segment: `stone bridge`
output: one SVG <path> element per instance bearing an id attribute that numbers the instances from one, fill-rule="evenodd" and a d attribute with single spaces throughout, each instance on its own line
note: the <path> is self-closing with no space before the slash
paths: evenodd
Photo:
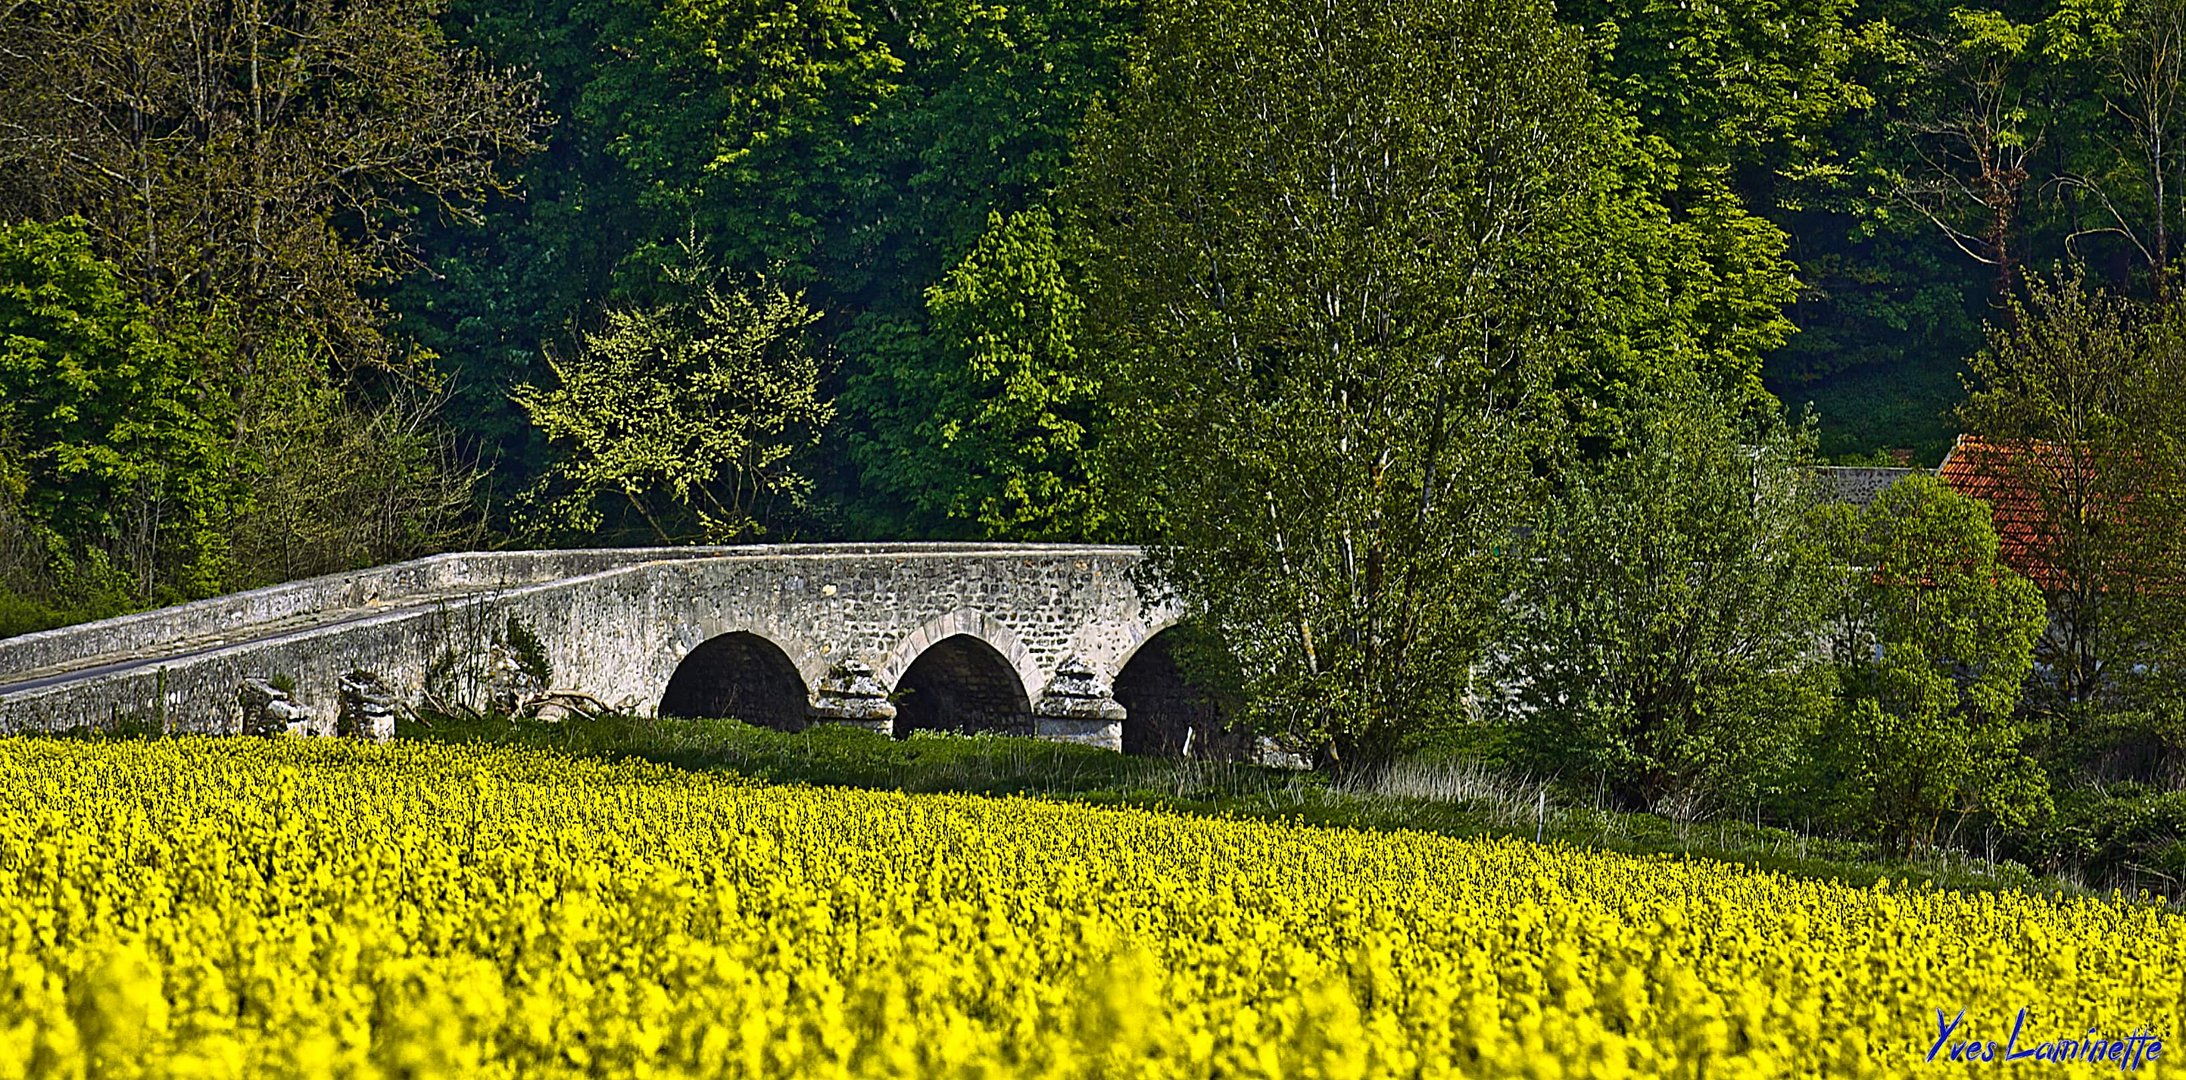
<path id="1" fill-rule="evenodd" d="M 286 732 L 386 737 L 404 707 L 486 708 L 556 689 L 581 692 L 622 711 L 692 716 L 729 716 L 785 730 L 833 721 L 901 735 L 920 729 L 1014 732 L 1149 753 L 1178 752 L 1191 729 L 1206 741 L 1216 726 L 1210 709 L 1182 683 L 1170 649 L 1178 608 L 1140 588 L 1138 549 L 1114 546 L 874 544 L 462 553 L 320 578 L 0 641 L 0 732 L 127 728 L 217 733 Z"/>

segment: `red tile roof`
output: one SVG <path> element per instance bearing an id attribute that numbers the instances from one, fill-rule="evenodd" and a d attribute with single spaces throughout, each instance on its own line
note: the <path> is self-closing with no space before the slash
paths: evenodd
<path id="1" fill-rule="evenodd" d="M 2085 451 L 2075 452 L 2065 444 L 2038 440 L 2003 440 L 1969 435 L 1960 436 L 1938 471 L 1940 481 L 1957 492 L 1988 502 L 1999 538 L 1999 558 L 2048 593 L 2069 583 L 2067 573 L 2054 564 L 2058 544 L 2066 538 L 2053 525 L 2045 504 L 2065 508 L 2094 502 L 2093 465 Z M 2088 493 L 2076 500 L 2072 494 L 2075 490 Z"/>

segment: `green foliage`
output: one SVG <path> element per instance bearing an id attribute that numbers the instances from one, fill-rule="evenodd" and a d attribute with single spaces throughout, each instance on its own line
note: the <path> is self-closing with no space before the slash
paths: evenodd
<path id="1" fill-rule="evenodd" d="M 89 608 L 65 607 L 20 595 L 12 591 L 0 591 L 0 638 L 35 632 L 92 620 L 126 610 L 126 600 L 113 601 L 111 609 L 102 606 Z"/>
<path id="2" fill-rule="evenodd" d="M 544 377 L 541 358 L 615 308 L 652 305 L 680 241 L 696 231 L 734 272 L 770 274 L 829 314 L 814 330 L 826 352 L 842 358 L 841 411 L 828 441 L 866 449 L 815 458 L 809 471 L 834 511 L 860 535 L 971 535 L 1030 514 L 1021 528 L 1060 534 L 1048 508 L 1013 509 L 1006 465 L 984 489 L 955 492 L 953 479 L 907 456 L 935 446 L 934 418 L 955 405 L 931 396 L 964 384 L 969 342 L 930 335 L 926 296 L 981 238 L 993 211 L 1009 215 L 1039 203 L 1060 172 L 1086 101 L 1114 80 L 1136 5 L 1120 1 L 1044 0 L 1004 6 L 972 1 L 672 4 L 590 0 L 546 10 L 506 0 L 456 0 L 449 15 L 455 36 L 502 62 L 538 72 L 548 108 L 561 118 L 546 152 L 525 170 L 527 198 L 499 204 L 483 228 L 449 225 L 435 231 L 435 278 L 417 278 L 396 300 L 406 324 L 454 370 L 461 422 L 503 454 L 502 470 L 520 481 L 544 470 L 549 452 L 505 390 Z M 1041 465 L 1027 464 L 1028 499 L 1038 505 Z M 1041 341 L 1045 327 L 1007 328 L 1017 341 Z M 976 520 L 991 498 L 993 523 Z"/>
<path id="3" fill-rule="evenodd" d="M 2175 254 L 2182 161 L 2174 148 L 2186 100 L 2186 7 L 2171 0 L 2108 0 L 1960 5 L 1888 0 L 1850 13 L 1843 31 L 1852 48 L 1844 75 L 1873 99 L 1826 132 L 1826 157 L 1843 164 L 1843 180 L 1813 188 L 1772 218 L 1789 229 L 1807 288 L 1790 312 L 1803 332 L 1770 359 L 1770 386 L 1790 401 L 1816 401 L 1831 452 L 1897 446 L 1920 448 L 1922 460 L 1934 461 L 1953 428 L 1937 422 L 1960 398 L 1950 376 L 1959 361 L 1981 348 L 1980 325 L 2020 299 L 2025 271 L 2061 260 L 2081 262 L 2113 289 L 2162 295 Z"/>
<path id="4" fill-rule="evenodd" d="M 473 499 L 482 473 L 455 444 L 440 415 L 446 400 L 396 378 L 375 389 L 351 385 L 319 365 L 316 348 L 308 341 L 291 338 L 260 343 L 251 375 L 255 384 L 237 419 L 234 436 L 244 457 L 242 481 L 252 493 L 251 505 L 230 524 L 237 566 L 248 569 L 235 584 L 244 587 L 393 562 L 433 552 L 479 546 L 483 535 Z"/>
<path id="5" fill-rule="evenodd" d="M 1467 668 L 1505 583 L 1508 532 L 1531 497 L 1535 455 L 1554 454 L 1562 417 L 1613 443 L 1637 393 L 1690 378 L 1743 405 L 1758 395 L 1758 349 L 1783 332 L 1774 304 L 1786 286 L 1773 230 L 1720 203 L 1705 227 L 1669 223 L 1631 130 L 1588 86 L 1581 40 L 1534 3 L 1340 5 L 1304 13 L 1241 0 L 1154 6 L 1125 91 L 1091 125 L 1075 197 L 1089 226 L 1089 325 L 1116 393 L 1112 475 L 1150 534 L 1168 581 L 1241 652 L 1255 721 L 1332 757 L 1374 759 L 1460 715 Z"/>
<path id="6" fill-rule="evenodd" d="M 772 271 L 829 315 L 814 331 L 841 363 L 828 442 L 844 449 L 808 463 L 826 528 L 865 536 L 1070 536 L 1115 528 L 1084 516 L 1084 449 L 1101 441 L 1097 414 L 970 371 L 979 353 L 928 301 L 996 242 L 991 215 L 1022 240 L 1018 214 L 1051 208 L 1087 104 L 1115 87 L 1142 16 L 1140 3 L 837 0 L 795 7 L 590 0 L 547 10 L 506 0 L 454 0 L 448 34 L 496 63 L 535 73 L 547 109 L 559 118 L 547 152 L 524 165 L 525 199 L 496 199 L 482 228 L 455 217 L 429 225 L 436 261 L 395 297 L 404 324 L 454 372 L 455 419 L 518 484 L 544 471 L 550 452 L 505 390 L 544 379 L 543 358 L 598 326 L 604 309 L 652 304 L 679 239 L 697 232 L 738 272 Z M 2082 256 L 2114 285 L 2149 290 L 2178 245 L 2177 65 L 2175 0 L 1949 5 L 1917 0 L 1747 0 L 1709 6 L 1591 0 L 1558 6 L 1557 18 L 1583 33 L 1594 85 L 1628 121 L 1633 140 L 1611 157 L 1633 191 L 1601 216 L 1601 250 L 1568 269 L 1629 339 L 1564 372 L 1586 432 L 1614 445 L 1621 419 L 1585 407 L 1689 362 L 1716 367 L 1738 394 L 1758 352 L 1771 393 L 1814 406 L 1830 456 L 1902 447 L 1933 463 L 1954 434 L 1959 369 L 2021 268 Z M 1021 327 L 999 303 L 979 309 L 977 337 L 994 334 L 1039 369 L 1060 339 L 1047 305 L 1031 304 Z M 976 451 L 943 429 L 968 430 L 991 408 L 1031 429 L 1045 450 L 959 468 Z"/>
<path id="7" fill-rule="evenodd" d="M 542 641 L 533 630 L 515 615 L 511 613 L 500 641 L 510 650 L 519 671 L 535 686 L 544 689 L 554 686 L 551 660 Z"/>
<path id="8" fill-rule="evenodd" d="M 2146 708 L 2152 697 L 2180 700 L 2186 661 L 2186 594 L 2161 584 L 2186 580 L 2186 308 L 2135 306 L 2075 275 L 2030 281 L 2028 301 L 2012 306 L 2010 324 L 1991 330 L 1990 345 L 1972 360 L 1971 392 L 1961 412 L 1968 427 L 2020 450 L 1991 464 L 1999 479 L 2024 494 L 2021 515 L 2032 519 L 2021 538 L 2050 608 L 2053 625 L 2036 649 L 2042 669 L 2032 704 L 2062 721 L 2095 710 Z"/>
<path id="9" fill-rule="evenodd" d="M 707 271 L 695 271 L 678 281 L 682 296 L 658 306 L 610 312 L 604 330 L 587 335 L 574 358 L 548 361 L 558 383 L 549 388 L 520 385 L 513 395 L 549 440 L 568 449 L 532 497 L 542 513 L 541 528 L 594 533 L 605 524 L 605 503 L 618 502 L 665 542 L 697 538 L 718 542 L 760 534 L 795 510 L 809 486 L 791 459 L 813 445 L 832 408 L 819 394 L 820 365 L 803 336 L 817 316 L 798 298 L 772 286 L 726 291 Z"/>
<path id="10" fill-rule="evenodd" d="M 2052 64 L 2072 73 L 2072 91 L 2059 111 L 2099 132 L 2098 144 L 2078 147 L 2059 183 L 2079 197 L 2090 220 L 2075 225 L 2074 241 L 2098 237 L 2131 268 L 2120 276 L 2143 278 L 2161 296 L 2176 288 L 2176 233 L 2181 223 L 2178 194 L 2186 191 L 2186 165 L 2172 144 L 2186 125 L 2186 5 L 2174 0 L 2063 0 L 2042 22 L 2044 51 Z"/>
<path id="11" fill-rule="evenodd" d="M 1898 453 L 1905 452 L 1911 464 L 1933 467 L 1946 456 L 1958 431 L 1951 409 L 1963 398 L 1964 365 L 1955 358 L 1925 366 L 1862 365 L 1828 378 L 1775 390 L 1800 413 L 1816 420 L 1820 433 L 1818 449 L 1823 458 L 1838 464 L 1896 465 Z M 1812 331 L 1803 327 L 1800 338 Z"/>
<path id="12" fill-rule="evenodd" d="M 616 270 L 643 294 L 657 267 L 672 263 L 681 229 L 695 229 L 721 245 L 727 264 L 742 268 L 782 264 L 793 281 L 809 279 L 821 224 L 812 211 L 854 183 L 855 132 L 895 89 L 902 63 L 848 0 L 827 0 L 793 5 L 689 0 L 643 3 L 612 0 L 576 9 L 576 20 L 596 20 L 597 44 L 613 47 L 614 60 L 592 65 L 572 102 L 574 116 L 587 132 L 607 134 L 599 150 L 636 190 L 637 209 L 647 220 L 669 226 L 642 236 Z"/>
<path id="13" fill-rule="evenodd" d="M 1798 263 L 1798 295 L 1772 298 L 1799 333 L 1765 343 L 1767 388 L 1791 405 L 1815 404 L 1824 451 L 1833 455 L 1883 448 L 1914 448 L 1928 462 L 1940 458 L 1953 432 L 1943 417 L 1960 396 L 1955 365 L 1977 345 L 1989 287 L 1983 273 L 1924 218 L 1896 200 L 1893 176 L 1916 161 L 1905 135 L 1905 93 L 1926 82 L 1907 51 L 1881 45 L 1902 40 L 1903 7 L 1935 5 L 1855 5 L 1838 0 L 1764 0 L 1702 5 L 1588 0 L 1559 6 L 1559 17 L 1586 28 L 1595 48 L 1597 86 L 1625 106 L 1661 148 L 1650 152 L 1677 181 L 1663 185 L 1671 219 L 1687 229 L 1707 229 L 1702 210 L 1712 201 L 1732 201 L 1791 237 L 1783 255 Z"/>
<path id="14" fill-rule="evenodd" d="M 481 65 L 446 41 L 439 26 L 440 0 L 390 0 L 363 6 L 324 0 L 238 5 L 218 0 L 74 0 L 0 8 L 0 111 L 8 137 L 0 140 L 0 220 L 79 215 L 98 249 L 162 317 L 221 304 L 238 361 L 248 368 L 262 347 L 301 337 L 316 346 L 320 365 L 417 367 L 424 358 L 385 334 L 376 292 L 416 264 L 405 223 L 422 216 L 470 217 L 483 200 L 504 190 L 501 159 L 530 150 L 538 119 L 530 90 L 518 75 Z M 227 390 L 242 398 L 255 389 L 247 380 Z"/>
<path id="15" fill-rule="evenodd" d="M 1663 165 L 1664 148 L 1653 140 L 1633 144 L 1620 139 L 1624 168 L 1603 178 L 1611 187 L 1598 207 L 1589 265 L 1564 271 L 1586 297 L 1584 345 L 1558 379 L 1566 404 L 1579 419 L 1581 437 L 1616 443 L 1634 418 L 1635 404 L 1650 395 L 1682 391 L 1697 374 L 1702 392 L 1731 410 L 1773 411 L 1777 405 L 1761 384 L 1762 356 L 1782 344 L 1794 329 L 1783 312 L 1796 293 L 1791 264 L 1784 258 L 1785 236 L 1773 224 L 1749 214 L 1721 184 Z"/>
<path id="16" fill-rule="evenodd" d="M 1889 63 L 1881 88 L 1894 108 L 1887 144 L 1869 159 L 1892 204 L 1925 220 L 1955 249 L 1991 270 L 1996 302 L 2010 299 L 2027 256 L 2018 248 L 2036 155 L 2054 118 L 2041 104 L 2044 75 L 2039 27 L 2001 11 L 1960 7 L 1925 25 L 1899 26 L 1882 20 L 1867 27 L 1865 47 Z"/>
<path id="17" fill-rule="evenodd" d="M 1125 91 L 1088 136 L 1083 173 L 1092 252 L 1090 305 L 1120 399 L 1115 473 L 1167 543 L 1154 551 L 1165 580 L 1240 653 L 1252 723 L 1338 759 L 1386 757 L 1412 726 L 1451 720 L 1498 560 L 1488 552 L 1498 505 L 1516 501 L 1524 485 L 1520 407 L 1543 408 L 1526 389 L 1546 365 L 1536 314 L 1546 283 L 1528 274 L 1588 193 L 1600 187 L 1540 148 L 1595 143 L 1603 122 L 1571 67 L 1578 49 L 1539 14 L 1486 5 L 1366 11 L 1352 4 L 1295 12 L 1243 1 L 1157 5 Z M 1515 316 L 1507 344 L 1467 340 L 1463 327 L 1504 302 Z M 1539 51 L 1521 57 L 1485 47 L 1490 26 L 1517 15 L 1531 21 L 1498 31 Z M 1522 144 L 1498 120 L 1529 116 L 1548 134 Z"/>
<path id="18" fill-rule="evenodd" d="M 94 609 L 106 607 L 101 594 L 119 593 L 139 604 L 211 595 L 229 579 L 227 519 L 243 505 L 244 493 L 234 484 L 226 402 L 206 386 L 206 339 L 158 330 L 148 309 L 130 295 L 115 267 L 95 256 L 80 221 L 52 225 L 25 224 L 0 228 L 0 461 L 0 505 L 36 555 L 23 567 L 32 580 L 9 583 L 69 606 L 89 600 Z"/>
<path id="19" fill-rule="evenodd" d="M 2186 791 L 2130 783 L 2101 787 L 2074 787 L 2058 794 L 2054 813 L 2026 828 L 2005 830 L 1999 849 L 2035 867 L 2053 871 L 2070 868 L 2089 882 L 2130 890 L 2148 886 L 2175 897 L 2186 878 Z"/>
<path id="20" fill-rule="evenodd" d="M 973 525 L 986 539 L 1085 540 L 1103 534 L 1108 506 L 1093 474 L 1093 437 L 1104 423 L 1099 384 L 1078 352 L 1083 310 L 1064 237 L 1046 209 L 1032 209 L 1005 217 L 998 212 L 967 256 L 926 293 L 931 326 L 910 348 L 867 353 L 881 363 L 850 376 L 843 407 L 880 420 L 869 433 L 850 431 L 847 439 L 868 480 L 885 483 L 924 515 Z"/>
<path id="21" fill-rule="evenodd" d="M 94 305 L 121 297 L 134 313 L 79 321 L 114 340 L 75 357 L 88 374 L 8 394 L 16 425 L 75 424 L 57 443 L 7 445 L 37 467 L 17 474 L 21 506 L 0 497 L 0 582 L 46 612 L 29 622 L 81 617 L 408 556 L 474 539 L 473 472 L 436 416 L 433 355 L 387 330 L 382 292 L 418 264 L 411 227 L 420 220 L 474 220 L 482 203 L 506 190 L 502 165 L 532 148 L 538 117 L 524 76 L 478 63 L 443 37 L 437 0 L 401 0 L 361 7 L 323 1 L 237 6 L 209 0 L 86 0 L 0 9 L 0 222 L 72 220 L 113 279 Z"/>
<path id="22" fill-rule="evenodd" d="M 1823 753 L 1841 787 L 1844 819 L 1878 830 L 1908 847 L 1932 842 L 1938 820 L 1946 813 L 1981 811 L 2010 826 L 2040 817 L 2048 808 L 2046 779 L 2024 748 L 2031 730 L 2017 708 L 2047 616 L 2035 585 L 2000 561 L 1998 538 L 1985 503 L 1958 494 L 1934 478 L 1916 473 L 1883 491 L 1861 512 L 1837 505 L 1827 524 L 1835 555 L 1847 572 L 1830 648 L 1841 677 L 1841 703 L 1823 736 Z"/>
<path id="23" fill-rule="evenodd" d="M 1500 710 L 1519 732 L 1521 753 L 1534 767 L 1605 787 L 1626 805 L 1646 807 L 1668 798 L 1744 802 L 1783 783 L 1794 754 L 1825 705 L 1827 684 L 1809 655 L 1821 630 L 1825 581 L 1820 553 L 1808 536 L 1810 433 L 1738 420 L 1704 398 L 1676 398 L 1649 411 L 1631 450 L 1578 470 L 1532 525 L 1524 552 L 1531 568 L 1512 600 L 1506 628 L 1487 668 L 1494 684 L 1508 689 Z"/>
<path id="24" fill-rule="evenodd" d="M 1854 7 L 1848 0 L 1741 0 L 1727 4 L 1680 5 L 1624 0 L 1584 0 L 1557 8 L 1560 18 L 1589 29 L 1598 41 L 1597 79 L 1605 92 L 1630 105 L 1646 129 L 1676 148 L 1688 167 L 1742 174 L 1778 172 L 1805 179 L 1839 170 L 1827 134 L 1847 112 L 1870 103 L 1865 89 L 1849 78 L 1851 42 L 1847 24 Z"/>

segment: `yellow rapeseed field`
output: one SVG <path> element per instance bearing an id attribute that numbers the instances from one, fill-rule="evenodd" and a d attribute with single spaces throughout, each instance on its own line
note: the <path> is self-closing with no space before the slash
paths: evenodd
<path id="1" fill-rule="evenodd" d="M 0 1074 L 51 1076 L 1546 1076 L 2112 1075 L 2160 1075 L 2170 1064 L 2186 969 L 2186 921 L 2126 903 L 1847 887 L 1696 863 L 1413 834 L 1371 834 L 1001 799 L 744 786 L 726 778 L 503 749 L 223 739 L 97 744 L 0 740 Z M 1995 1040 L 1995 1063 L 1953 1063 L 1951 1045 Z M 2091 1049 L 2102 1064 L 2003 1058 Z M 2107 1060 L 2136 1031 L 2167 1041 L 2153 1062 L 2145 1038 Z M 1958 1024 L 1931 1064 L 1941 1009 Z"/>

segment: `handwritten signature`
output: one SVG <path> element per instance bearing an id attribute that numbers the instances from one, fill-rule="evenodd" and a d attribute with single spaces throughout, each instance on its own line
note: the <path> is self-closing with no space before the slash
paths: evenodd
<path id="1" fill-rule="evenodd" d="M 2046 1040 L 2021 1049 L 2020 1041 L 2030 1010 L 2020 1007 L 2006 1042 L 1968 1038 L 1953 1041 L 1964 1021 L 1966 1009 L 1962 1007 L 1955 1017 L 1947 1018 L 1940 1007 L 1936 1012 L 1939 1034 L 1927 1055 L 1928 1062 L 1943 1059 L 1956 1062 L 2065 1062 L 2114 1063 L 2123 1071 L 2132 1071 L 2160 1057 L 2164 1048 L 2161 1039 L 2147 1029 L 2108 1039 L 2091 1026 L 2082 1037 Z"/>

